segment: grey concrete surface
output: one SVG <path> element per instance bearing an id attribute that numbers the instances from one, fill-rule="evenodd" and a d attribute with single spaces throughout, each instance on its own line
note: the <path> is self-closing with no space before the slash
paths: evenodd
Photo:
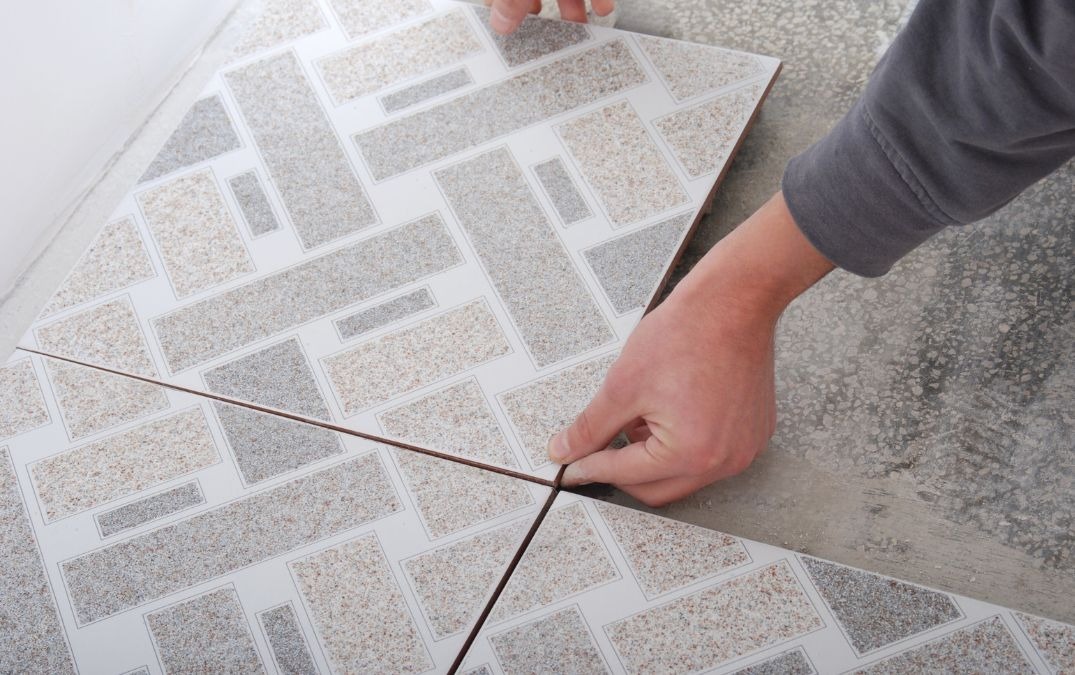
<path id="1" fill-rule="evenodd" d="M 943 233 L 910 255 L 882 280 L 867 280 L 836 271 L 787 310 L 779 329 L 777 366 L 779 427 L 767 453 L 747 472 L 660 511 L 664 515 L 1066 621 L 1075 621 L 1075 318 L 1072 299 L 1075 268 L 1075 163 L 1070 163 L 985 222 Z M 619 28 L 770 53 L 785 60 L 784 71 L 677 273 L 678 279 L 716 242 L 778 188 L 785 161 L 822 135 L 847 109 L 906 14 L 906 2 L 846 0 L 728 2 L 724 0 L 620 0 Z M 628 496 L 608 488 L 592 488 L 588 493 L 614 502 L 635 504 Z"/>

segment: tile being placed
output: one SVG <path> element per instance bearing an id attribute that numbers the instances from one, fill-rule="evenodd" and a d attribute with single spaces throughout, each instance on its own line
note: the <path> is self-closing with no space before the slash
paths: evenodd
<path id="1" fill-rule="evenodd" d="M 482 45 L 461 8 L 360 43 L 341 52 L 317 60 L 317 66 L 328 91 L 337 105 L 371 94 L 409 79 L 426 75 L 455 64 L 467 56 L 482 51 Z"/>
<path id="2" fill-rule="evenodd" d="M 188 509 L 205 503 L 205 498 L 197 481 L 191 481 L 175 487 L 137 500 L 116 508 L 100 512 L 94 516 L 102 538 L 107 538 Z"/>
<path id="3" fill-rule="evenodd" d="M 434 76 L 380 97 L 380 102 L 386 113 L 395 113 L 423 103 L 443 95 L 472 85 L 474 81 L 468 70 L 465 66 L 451 70 L 446 73 Z"/>
<path id="4" fill-rule="evenodd" d="M 434 9 L 428 0 L 395 0 L 391 2 L 371 2 L 367 0 L 330 0 L 331 5 L 348 37 L 353 40 L 367 34 L 431 13 Z"/>
<path id="5" fill-rule="evenodd" d="M 42 394 L 39 379 L 29 358 L 21 358 L 0 367 L 0 439 L 11 437 L 40 427 L 50 422 L 50 415 Z"/>
<path id="6" fill-rule="evenodd" d="M 300 38 L 327 29 L 328 25 L 315 0 L 262 0 L 261 10 L 246 28 L 233 49 L 233 57 L 238 58 L 274 48 Z"/>
<path id="7" fill-rule="evenodd" d="M 708 46 L 641 35 L 635 35 L 636 39 L 647 57 L 657 70 L 662 80 L 676 100 L 681 102 L 763 74 L 766 69 L 765 64 L 755 55 Z"/>
<path id="8" fill-rule="evenodd" d="M 593 214 L 563 162 L 558 156 L 534 166 L 533 170 L 539 181 L 546 195 L 563 223 L 569 226 L 592 217 Z"/>
<path id="9" fill-rule="evenodd" d="M 504 36 L 494 31 L 490 24 L 490 10 L 484 7 L 477 6 L 471 8 L 485 29 L 488 36 L 509 68 L 520 66 L 591 39 L 590 33 L 584 24 L 553 20 L 528 15 L 516 30 L 510 36 Z"/>
<path id="10" fill-rule="evenodd" d="M 255 237 L 269 233 L 280 229 L 280 225 L 264 191 L 263 187 L 256 171 L 251 170 L 228 179 L 228 184 L 237 203 L 250 233 Z"/>
<path id="11" fill-rule="evenodd" d="M 146 182 L 238 149 L 242 146 L 219 94 L 196 100 L 142 176 L 139 182 Z"/>
<path id="12" fill-rule="evenodd" d="M 993 617 L 867 666 L 855 672 L 875 674 L 923 672 L 1004 673 L 1036 673 L 1000 617 Z"/>
<path id="13" fill-rule="evenodd" d="M 404 319 L 436 306 L 436 302 L 428 288 L 421 288 L 339 319 L 334 322 L 342 340 L 348 340 Z"/>
<path id="14" fill-rule="evenodd" d="M 224 672 L 231 673 L 265 673 L 264 667 L 254 642 L 249 625 L 235 589 L 229 585 L 146 615 L 145 620 L 152 637 L 162 665 L 166 673 Z"/>
<path id="15" fill-rule="evenodd" d="M 1021 613 L 1016 611 L 1014 614 L 1021 628 L 1053 673 L 1062 673 L 1075 672 L 1075 626 L 1065 624 Z"/>
<path id="16" fill-rule="evenodd" d="M 269 644 L 275 664 L 283 675 L 315 675 L 319 672 L 311 654 L 309 645 L 299 623 L 293 606 L 288 603 L 261 612 L 256 616 Z"/>

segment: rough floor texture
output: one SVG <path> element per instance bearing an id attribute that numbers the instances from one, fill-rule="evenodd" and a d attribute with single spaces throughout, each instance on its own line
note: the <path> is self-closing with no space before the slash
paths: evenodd
<path id="1" fill-rule="evenodd" d="M 1075 387 L 1075 197 L 1075 163 L 1070 163 L 984 223 L 937 236 L 877 281 L 834 272 L 787 311 L 777 337 L 779 429 L 767 453 L 746 473 L 662 510 L 664 515 L 1068 621 L 1075 621 Z M 785 60 L 784 71 L 674 278 L 679 279 L 715 243 L 777 189 L 785 162 L 832 126 L 858 94 L 878 56 L 902 22 L 907 2 L 840 0 L 729 2 L 722 0 L 621 0 L 619 28 L 769 53 Z M 619 503 L 632 502 L 628 496 L 605 489 L 594 493 Z"/>

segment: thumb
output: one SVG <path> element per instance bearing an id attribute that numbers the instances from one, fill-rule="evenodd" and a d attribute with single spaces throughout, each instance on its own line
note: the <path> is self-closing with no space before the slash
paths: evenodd
<path id="1" fill-rule="evenodd" d="M 568 428 L 555 435 L 549 443 L 548 452 L 550 459 L 558 463 L 566 464 L 597 451 L 605 449 L 624 427 L 638 418 L 637 411 L 623 404 L 622 396 L 613 395 L 607 378 L 593 399 Z"/>
<path id="2" fill-rule="evenodd" d="M 533 5 L 532 0 L 493 0 L 490 13 L 490 26 L 498 33 L 504 35 L 510 34 L 520 25 Z"/>

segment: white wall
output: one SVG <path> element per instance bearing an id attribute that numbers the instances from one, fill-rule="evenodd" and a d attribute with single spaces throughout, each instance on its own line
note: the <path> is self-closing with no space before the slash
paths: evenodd
<path id="1" fill-rule="evenodd" d="M 236 0 L 2 0 L 4 18 L 0 23 L 0 298 L 54 234 L 53 224 L 95 179 L 111 157 L 156 106 L 196 53 L 236 4 Z"/>

